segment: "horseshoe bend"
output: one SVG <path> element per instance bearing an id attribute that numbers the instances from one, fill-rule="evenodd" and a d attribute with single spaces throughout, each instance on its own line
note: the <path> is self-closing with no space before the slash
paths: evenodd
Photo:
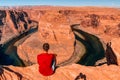
<path id="1" fill-rule="evenodd" d="M 30 6 L 26 7 L 0 7 L 0 80 L 14 80 L 28 80 L 79 80 L 81 76 L 85 80 L 119 80 L 120 76 L 120 69 L 119 64 L 120 66 L 120 48 L 119 50 L 120 44 L 120 9 L 118 8 L 91 7 L 65 7 L 43 6 Z M 42 76 L 38 70 L 37 55 L 43 52 L 42 45 L 47 42 L 50 44 L 50 48 L 49 53 L 56 53 L 56 62 L 57 68 L 54 74 L 48 77 Z"/>

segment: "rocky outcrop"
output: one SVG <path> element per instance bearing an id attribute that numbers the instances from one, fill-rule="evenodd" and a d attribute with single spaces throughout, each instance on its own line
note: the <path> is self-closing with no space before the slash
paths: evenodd
<path id="1" fill-rule="evenodd" d="M 69 80 L 82 80 L 80 79 L 85 80 L 119 80 L 120 76 L 119 77 L 120 73 L 120 68 L 119 66 L 111 65 L 110 66 L 104 65 L 96 67 L 92 67 L 88 66 L 90 67 L 82 66 L 77 64 L 73 64 L 71 65 L 57 68 L 54 74 L 50 76 L 46 77 L 41 75 L 38 71 L 38 65 L 31 65 L 33 66 L 23 68 L 19 67 L 9 66 L 5 66 L 1 68 L 0 69 L 0 79 L 3 80 L 9 79 L 10 80 L 38 80 L 36 79 L 43 80 L 62 80 L 60 79 Z"/>

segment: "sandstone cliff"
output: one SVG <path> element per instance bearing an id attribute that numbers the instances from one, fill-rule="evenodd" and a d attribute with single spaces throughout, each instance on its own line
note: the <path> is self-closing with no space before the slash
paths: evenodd
<path id="1" fill-rule="evenodd" d="M 38 71 L 38 65 L 31 65 L 33 66 L 23 68 L 11 66 L 8 67 L 7 65 L 7 67 L 5 66 L 1 68 L 0 77 L 1 80 L 119 80 L 120 76 L 119 77 L 120 73 L 120 68 L 119 66 L 111 65 L 110 66 L 104 65 L 96 67 L 92 67 L 88 66 L 90 67 L 82 66 L 77 64 L 73 64 L 68 66 L 57 68 L 55 74 L 51 75 L 53 76 L 46 77 L 41 75 Z M 81 77 L 82 75 L 82 79 Z"/>

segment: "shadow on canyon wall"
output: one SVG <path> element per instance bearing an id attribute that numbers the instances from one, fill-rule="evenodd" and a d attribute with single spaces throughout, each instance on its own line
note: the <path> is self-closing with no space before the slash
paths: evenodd
<path id="1" fill-rule="evenodd" d="M 76 40 L 80 41 L 84 46 L 85 44 L 86 52 L 81 59 L 81 61 L 80 59 L 77 63 L 89 66 L 92 66 L 96 64 L 94 63 L 98 60 L 103 59 L 101 58 L 105 57 L 103 45 L 98 37 L 94 36 L 95 35 L 90 34 L 78 29 L 73 28 L 73 32 L 77 32 L 82 35 L 84 36 L 85 40 L 82 39 L 79 35 L 75 34 L 75 36 Z"/>

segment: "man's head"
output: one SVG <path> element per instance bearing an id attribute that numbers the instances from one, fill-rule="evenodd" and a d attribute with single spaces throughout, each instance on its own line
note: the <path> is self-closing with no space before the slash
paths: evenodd
<path id="1" fill-rule="evenodd" d="M 49 49 L 49 44 L 48 43 L 44 43 L 43 46 L 43 48 L 47 53 Z"/>

